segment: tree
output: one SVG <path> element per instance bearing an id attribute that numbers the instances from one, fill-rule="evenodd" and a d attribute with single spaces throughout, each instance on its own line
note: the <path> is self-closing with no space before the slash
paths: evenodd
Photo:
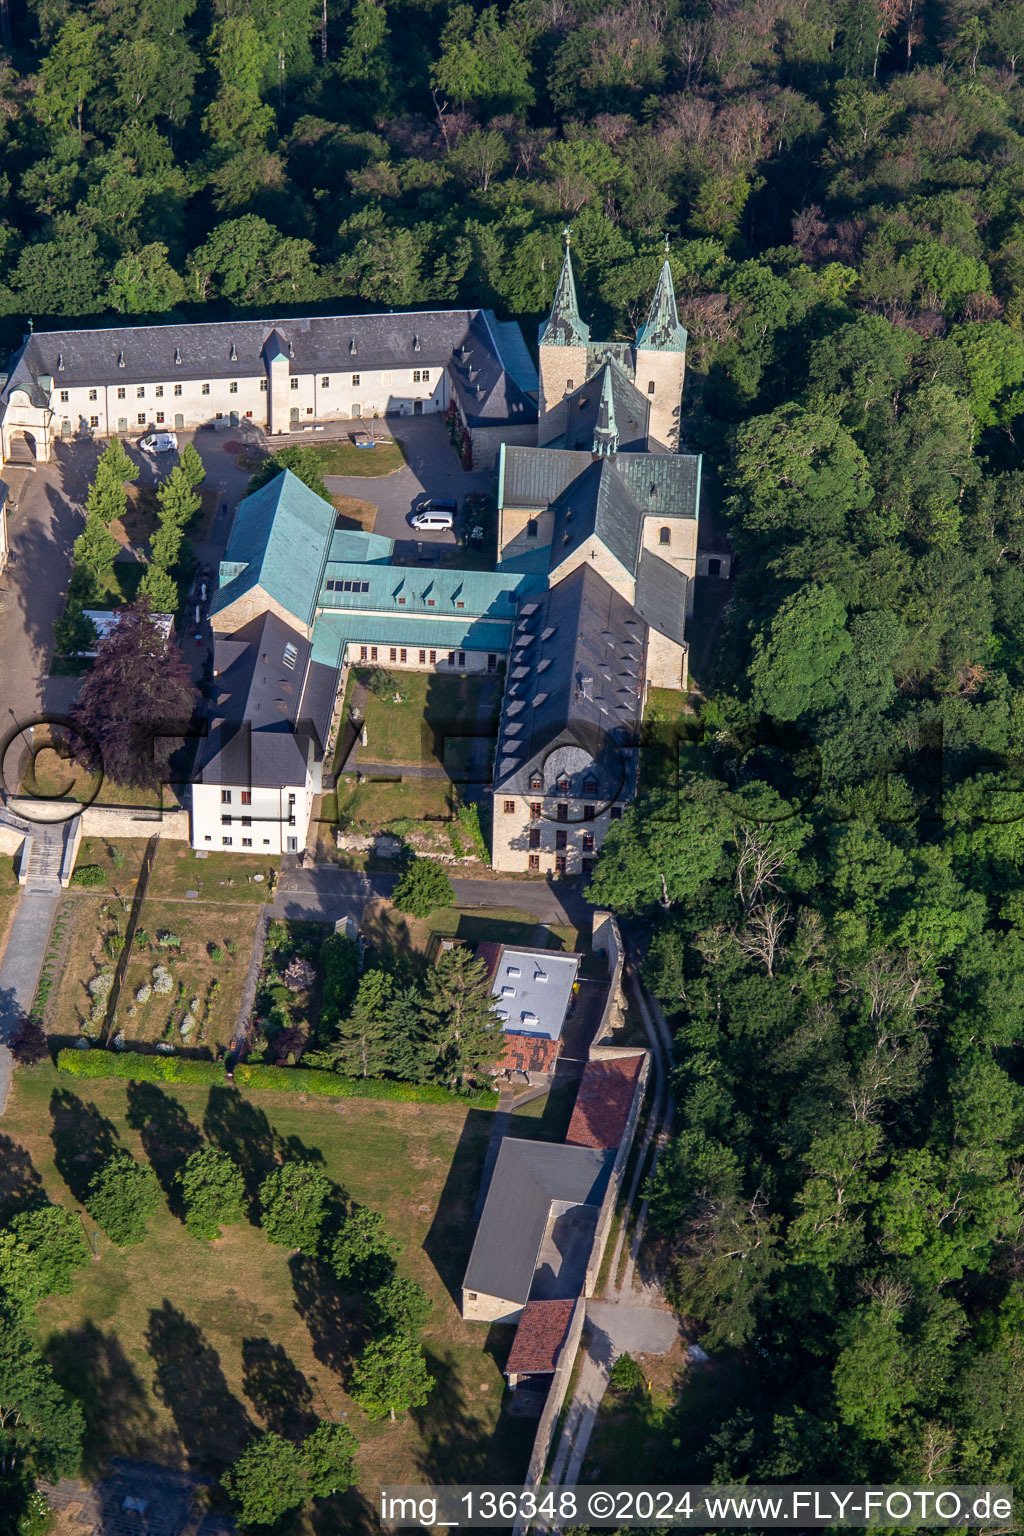
<path id="1" fill-rule="evenodd" d="M 194 491 L 206 478 L 206 470 L 200 455 L 192 443 L 186 443 L 179 451 L 179 462 L 175 469 L 180 470 Z M 174 480 L 174 470 L 169 480 Z"/>
<path id="2" fill-rule="evenodd" d="M 734 831 L 733 822 L 723 806 L 723 797 L 705 783 L 685 781 L 677 794 L 668 789 L 648 793 L 627 810 L 620 822 L 611 825 L 588 889 L 588 900 L 628 916 L 691 899 L 723 866 L 726 843 Z"/>
<path id="3" fill-rule="evenodd" d="M 375 1332 L 401 1331 L 414 1336 L 424 1327 L 432 1307 L 432 1302 L 420 1285 L 410 1279 L 395 1275 L 372 1290 L 368 1298 L 368 1315 Z"/>
<path id="4" fill-rule="evenodd" d="M 160 1203 L 160 1189 L 152 1169 L 141 1167 L 126 1149 L 113 1153 L 94 1175 L 88 1187 L 85 1203 L 90 1213 L 112 1242 L 122 1248 L 141 1242 L 145 1238 L 147 1220 Z"/>
<path id="5" fill-rule="evenodd" d="M 442 867 L 433 860 L 415 857 L 396 885 L 391 900 L 398 911 L 408 912 L 419 918 L 426 918 L 435 910 L 452 906 L 454 895 L 450 880 Z"/>
<path id="6" fill-rule="evenodd" d="M 242 305 L 293 303 L 317 297 L 318 275 L 312 260 L 313 242 L 285 235 L 259 216 L 249 214 L 219 225 L 204 244 L 192 253 L 188 262 L 190 281 L 195 300 L 208 301 L 218 297 Z"/>
<path id="7" fill-rule="evenodd" d="M 86 518 L 97 517 L 108 527 L 113 521 L 123 518 L 127 508 L 127 494 L 124 483 L 137 481 L 140 472 L 139 467 L 132 461 L 117 436 L 112 436 L 99 460 L 94 478 L 90 486 L 86 501 Z"/>
<path id="8" fill-rule="evenodd" d="M 73 657 L 95 648 L 97 637 L 97 630 L 92 620 L 85 617 L 82 602 L 77 598 L 69 598 L 65 611 L 54 623 L 54 639 L 57 652 L 64 656 Z"/>
<path id="9" fill-rule="evenodd" d="M 139 590 L 140 594 L 147 598 L 154 612 L 174 614 L 178 607 L 178 585 L 163 564 L 155 560 L 147 566 Z"/>
<path id="10" fill-rule="evenodd" d="M 185 735 L 197 697 L 182 654 L 172 640 L 164 638 L 152 621 L 146 597 L 120 610 L 106 636 L 97 644 L 97 658 L 70 715 L 83 734 L 79 748 L 80 760 L 93 769 L 100 769 L 118 784 L 154 788 L 166 781 L 174 737 Z"/>
<path id="11" fill-rule="evenodd" d="M 321 450 L 293 445 L 277 451 L 263 463 L 248 483 L 246 494 L 250 495 L 261 488 L 285 470 L 289 470 L 306 485 L 325 501 L 332 502 L 331 495 L 323 481 L 324 457 Z"/>
<path id="12" fill-rule="evenodd" d="M 752 702 L 756 710 L 780 721 L 791 721 L 806 713 L 828 707 L 834 701 L 841 678 L 842 663 L 853 652 L 853 642 L 846 628 L 847 610 L 838 593 L 831 587 L 807 585 L 780 605 L 768 634 L 755 637 L 749 668 Z"/>
<path id="13" fill-rule="evenodd" d="M 363 1077 L 389 1077 L 407 1081 L 422 1081 L 426 1073 L 428 1053 L 423 1034 L 420 996 L 413 988 L 403 985 L 394 973 L 370 968 L 360 979 L 354 1001 L 345 1013 L 337 1019 L 328 1010 L 325 990 L 324 1023 L 332 1028 L 333 1041 L 325 1054 L 325 1061 L 336 1070 Z"/>
<path id="14" fill-rule="evenodd" d="M 76 563 L 85 567 L 98 578 L 110 570 L 121 547 L 99 515 L 91 514 L 87 519 L 83 533 L 76 538 L 73 548 L 73 557 Z"/>
<path id="15" fill-rule="evenodd" d="M 730 505 L 738 526 L 746 533 L 780 539 L 811 530 L 817 538 L 843 530 L 848 514 L 865 508 L 871 500 L 871 478 L 867 461 L 849 433 L 831 417 L 790 403 L 750 421 L 735 432 L 732 470 L 730 480 L 733 495 Z"/>
<path id="16" fill-rule="evenodd" d="M 275 1169 L 259 1187 L 259 1201 L 263 1231 L 272 1243 L 312 1255 L 318 1252 L 332 1194 L 330 1181 L 320 1167 L 310 1163 L 288 1162 Z"/>
<path id="17" fill-rule="evenodd" d="M 120 313 L 132 316 L 165 313 L 185 301 L 185 285 L 183 279 L 170 263 L 167 245 L 154 243 L 135 251 L 126 251 L 113 266 L 108 285 L 108 298 L 111 306 Z"/>
<path id="18" fill-rule="evenodd" d="M 630 1353 L 626 1352 L 616 1358 L 609 1373 L 609 1388 L 618 1395 L 627 1396 L 644 1390 L 646 1382 L 642 1369 Z"/>
<path id="19" fill-rule="evenodd" d="M 185 1206 L 185 1226 L 196 1238 L 213 1241 L 221 1236 L 221 1226 L 241 1218 L 245 1208 L 245 1183 L 241 1170 L 227 1154 L 211 1146 L 193 1152 L 177 1176 Z"/>
<path id="20" fill-rule="evenodd" d="M 25 1476 L 52 1478 L 77 1474 L 85 1425 L 79 1404 L 58 1385 L 18 1312 L 0 1306 L 0 1480 L 7 1489 Z"/>
<path id="21" fill-rule="evenodd" d="M 302 1504 L 306 1496 L 302 1453 L 295 1445 L 271 1431 L 260 1437 L 241 1454 L 222 1479 L 223 1486 L 236 1505 L 242 1523 L 246 1525 L 271 1525 L 286 1513 Z"/>
<path id="22" fill-rule="evenodd" d="M 0 1233 L 0 1294 L 29 1312 L 42 1297 L 56 1293 L 65 1294 L 70 1291 L 74 1274 L 86 1261 L 88 1252 L 79 1218 L 63 1206 L 51 1204 L 18 1213 Z"/>
<path id="23" fill-rule="evenodd" d="M 169 475 L 158 488 L 157 497 L 160 507 L 160 523 L 177 530 L 180 535 L 201 509 L 201 499 L 190 476 L 195 472 L 191 465 L 188 471 L 182 463 L 174 467 Z M 194 452 L 192 445 L 185 445 Z"/>
<path id="24" fill-rule="evenodd" d="M 44 1028 L 38 1020 L 30 1016 L 25 1016 L 19 1022 L 10 1043 L 11 1052 L 18 1065 L 31 1066 L 49 1058 L 48 1038 Z"/>
<path id="25" fill-rule="evenodd" d="M 358 1447 L 356 1436 L 346 1425 L 322 1422 L 304 1440 L 301 1449 L 301 1457 L 306 1479 L 306 1490 L 309 1497 L 325 1498 L 336 1492 L 343 1492 L 355 1483 L 358 1475 L 355 1460 Z"/>
<path id="26" fill-rule="evenodd" d="M 427 972 L 422 1007 L 426 1035 L 430 1042 L 432 1056 L 431 1075 L 446 1086 L 457 1089 L 478 1080 L 485 1068 L 494 1064 L 501 1052 L 502 1031 L 484 964 L 465 946 L 456 946 L 441 954 L 435 967 Z"/>
<path id="27" fill-rule="evenodd" d="M 335 1241 L 332 1253 L 332 1265 L 339 1279 L 352 1281 L 359 1289 L 371 1291 L 387 1284 L 393 1278 L 395 1259 L 399 1250 L 387 1231 L 383 1216 L 364 1206 L 357 1206 L 347 1217 Z"/>
<path id="28" fill-rule="evenodd" d="M 371 1420 L 379 1420 L 424 1405 L 435 1382 L 428 1372 L 422 1348 L 409 1335 L 402 1332 L 394 1332 L 370 1341 L 358 1357 L 352 1372 L 351 1395 Z"/>
<path id="29" fill-rule="evenodd" d="M 69 213 L 59 213 L 52 221 L 52 239 L 37 241 L 23 248 L 10 280 L 20 308 L 35 315 L 76 316 L 96 314 L 101 310 L 104 286 L 104 267 L 96 234 L 81 220 Z"/>

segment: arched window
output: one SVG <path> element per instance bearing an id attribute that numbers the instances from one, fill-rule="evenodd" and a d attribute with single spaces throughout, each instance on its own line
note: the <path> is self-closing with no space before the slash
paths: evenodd
<path id="1" fill-rule="evenodd" d="M 647 391 L 649 395 L 653 395 L 655 392 L 655 381 L 651 379 L 648 383 L 648 389 Z"/>
<path id="2" fill-rule="evenodd" d="M 660 528 L 659 537 L 659 543 L 664 546 L 670 545 L 671 541 L 671 531 L 669 527 L 665 526 Z"/>

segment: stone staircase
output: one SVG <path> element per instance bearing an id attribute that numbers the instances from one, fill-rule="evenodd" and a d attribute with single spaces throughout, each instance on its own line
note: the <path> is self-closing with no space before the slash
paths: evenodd
<path id="1" fill-rule="evenodd" d="M 26 892 L 37 891 L 57 891 L 61 890 L 60 873 L 64 849 L 63 827 L 58 828 L 39 828 L 32 836 L 26 879 L 23 887 Z"/>

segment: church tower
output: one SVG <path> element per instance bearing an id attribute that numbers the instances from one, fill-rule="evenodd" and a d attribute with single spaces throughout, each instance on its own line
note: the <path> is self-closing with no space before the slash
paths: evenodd
<path id="1" fill-rule="evenodd" d="M 539 355 L 538 445 L 542 446 L 560 436 L 565 426 L 565 397 L 584 383 L 587 376 L 587 349 L 589 341 L 589 328 L 580 317 L 570 253 L 570 232 L 566 228 L 564 261 L 548 319 L 541 325 L 538 339 Z"/>
<path id="2" fill-rule="evenodd" d="M 679 421 L 685 373 L 686 332 L 679 321 L 670 266 L 667 258 L 668 240 L 666 236 L 666 256 L 646 321 L 638 333 L 636 347 L 635 383 L 638 390 L 647 398 L 650 409 L 649 433 L 652 438 L 675 453 L 679 450 Z"/>

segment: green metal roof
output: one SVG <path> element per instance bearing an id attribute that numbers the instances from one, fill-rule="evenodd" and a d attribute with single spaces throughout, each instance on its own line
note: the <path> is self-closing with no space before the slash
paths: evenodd
<path id="1" fill-rule="evenodd" d="M 541 590 L 547 584 L 543 577 L 505 570 L 489 572 L 337 562 L 327 562 L 319 605 L 320 609 L 371 610 L 441 619 L 463 615 L 511 619 L 517 599 L 520 594 Z M 349 590 L 339 589 L 337 583 L 351 583 Z M 336 584 L 332 590 L 327 589 L 329 583 Z"/>
<path id="2" fill-rule="evenodd" d="M 317 617 L 314 628 L 312 658 L 328 666 L 340 665 L 345 644 L 353 643 L 416 648 L 431 648 L 441 651 L 465 649 L 506 654 L 511 636 L 514 613 L 505 621 L 470 618 L 463 620 L 428 618 L 421 614 L 396 614 L 393 618 L 362 614 L 352 609 L 335 613 L 321 612 Z"/>
<path id="3" fill-rule="evenodd" d="M 304 626 L 311 624 L 336 521 L 336 511 L 287 469 L 240 503 L 225 554 L 225 564 L 244 567 L 216 593 L 211 612 L 219 612 L 240 596 L 258 586 Z"/>
<path id="4" fill-rule="evenodd" d="M 565 345 L 586 347 L 589 341 L 589 328 L 580 317 L 569 247 L 567 243 L 563 263 L 549 317 L 540 327 L 539 340 L 540 345 Z"/>
<path id="5" fill-rule="evenodd" d="M 667 257 L 663 264 L 646 322 L 638 332 L 637 347 L 653 350 L 686 352 L 687 333 L 679 321 L 670 266 Z"/>
<path id="6" fill-rule="evenodd" d="M 383 536 L 358 530 L 346 530 L 338 529 L 333 534 L 328 558 L 329 562 L 385 563 L 390 560 L 393 552 L 394 540 Z"/>

